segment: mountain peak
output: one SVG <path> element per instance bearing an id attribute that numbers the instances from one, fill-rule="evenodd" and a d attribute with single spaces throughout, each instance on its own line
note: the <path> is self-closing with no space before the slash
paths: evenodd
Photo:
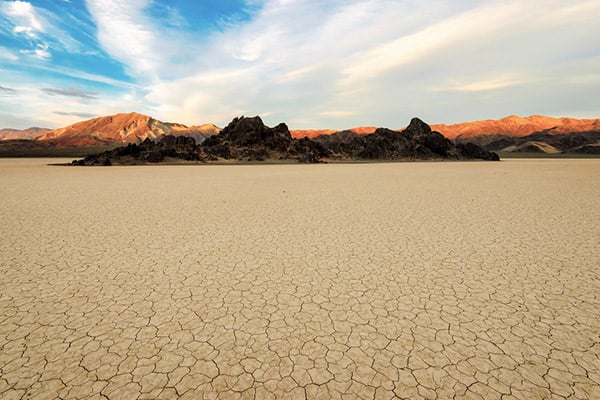
<path id="1" fill-rule="evenodd" d="M 410 120 L 410 123 L 404 131 L 405 134 L 412 135 L 425 135 L 431 133 L 431 127 L 419 118 L 415 117 Z"/>
<path id="2" fill-rule="evenodd" d="M 251 117 L 242 117 L 235 117 L 222 131 L 221 135 L 233 144 L 240 145 L 251 145 L 260 143 L 266 141 L 273 141 L 280 142 L 281 140 L 286 141 L 291 140 L 291 135 L 286 124 L 282 123 L 272 128 L 267 127 L 259 116 Z"/>
<path id="3" fill-rule="evenodd" d="M 94 118 L 76 123 L 67 127 L 56 129 L 41 135 L 35 140 L 46 141 L 53 141 L 59 146 L 102 146 L 123 143 L 138 143 L 148 138 L 154 140 L 167 135 L 184 136 L 192 136 L 198 143 L 219 130 L 215 126 L 189 127 L 184 125 L 163 122 L 146 115 L 135 112 L 122 113 Z"/>

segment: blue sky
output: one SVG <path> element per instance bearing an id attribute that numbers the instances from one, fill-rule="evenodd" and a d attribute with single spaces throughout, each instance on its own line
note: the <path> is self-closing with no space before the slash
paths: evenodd
<path id="1" fill-rule="evenodd" d="M 292 128 L 344 128 L 363 125 L 403 128 L 414 115 L 432 123 L 451 123 L 479 119 L 494 119 L 513 114 L 524 116 L 536 114 L 590 118 L 600 118 L 600 1 L 527 0 L 466 0 L 448 1 L 380 0 L 195 0 L 70 0 L 0 1 L 0 128 L 59 127 L 96 116 L 135 111 L 166 121 L 180 122 L 190 125 L 210 122 L 223 126 L 237 115 L 261 115 L 269 125 L 284 121 Z"/>

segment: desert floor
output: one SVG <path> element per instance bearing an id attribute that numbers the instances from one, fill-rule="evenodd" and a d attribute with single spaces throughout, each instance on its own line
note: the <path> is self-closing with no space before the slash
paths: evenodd
<path id="1" fill-rule="evenodd" d="M 0 398 L 65 399 L 245 398 L 484 399 L 600 399 L 600 160 L 510 160 L 497 163 L 474 162 L 308 165 L 101 167 L 57 167 L 44 164 L 56 160 L 0 159 Z"/>

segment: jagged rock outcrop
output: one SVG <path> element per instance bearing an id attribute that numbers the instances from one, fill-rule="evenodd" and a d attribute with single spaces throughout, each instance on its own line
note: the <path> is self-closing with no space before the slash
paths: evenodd
<path id="1" fill-rule="evenodd" d="M 319 162 L 323 157 L 327 157 L 330 153 L 320 144 L 307 139 L 293 139 L 286 124 L 282 123 L 272 128 L 265 125 L 259 116 L 253 117 L 239 117 L 230 122 L 219 134 L 208 138 L 201 145 L 201 150 L 211 160 L 226 159 L 224 160 L 256 161 L 292 159 L 301 162 Z"/>
<path id="2" fill-rule="evenodd" d="M 368 160 L 393 160 L 416 159 L 424 160 L 431 159 L 473 159 L 492 160 L 499 159 L 495 153 L 491 153 L 474 144 L 467 147 L 457 147 L 440 133 L 431 130 L 430 126 L 418 118 L 413 118 L 407 128 L 400 132 L 395 131 L 385 128 L 379 128 L 372 134 L 360 136 L 346 136 L 350 139 L 343 141 L 325 141 L 326 147 L 341 158 Z"/>
<path id="3" fill-rule="evenodd" d="M 147 138 L 142 142 L 138 144 L 130 143 L 126 146 L 107 151 L 97 154 L 86 156 L 84 159 L 72 161 L 72 165 L 112 165 L 116 163 L 122 164 L 158 163 L 169 157 L 176 160 L 195 161 L 203 161 L 195 141 L 194 137 L 187 137 L 168 135 L 156 142 Z"/>

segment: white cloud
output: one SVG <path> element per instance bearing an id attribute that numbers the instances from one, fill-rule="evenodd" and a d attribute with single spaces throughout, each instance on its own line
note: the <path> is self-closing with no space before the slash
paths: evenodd
<path id="1" fill-rule="evenodd" d="M 127 66 L 129 74 L 143 81 L 156 82 L 164 68 L 168 69 L 173 49 L 183 45 L 181 43 L 171 42 L 166 32 L 168 30 L 145 13 L 151 4 L 151 0 L 132 0 L 128 1 L 116 0 L 87 0 L 86 4 L 97 26 L 99 43 L 110 55 Z"/>
<path id="2" fill-rule="evenodd" d="M 517 113 L 550 113 L 560 107 L 561 100 L 543 83 L 579 69 L 590 77 L 590 67 L 583 68 L 587 53 L 594 54 L 595 45 L 588 38 L 600 35 L 600 30 L 590 16 L 600 13 L 600 3 L 587 1 L 575 5 L 569 1 L 489 1 L 485 3 L 455 3 L 437 2 L 426 4 L 379 0 L 363 1 L 327 2 L 297 1 L 285 4 L 275 1 L 266 1 L 261 11 L 247 24 L 235 27 L 215 37 L 212 46 L 201 49 L 202 60 L 197 60 L 183 79 L 166 79 L 150 90 L 149 99 L 159 106 L 160 113 L 182 116 L 188 123 L 215 118 L 222 124 L 237 111 L 273 112 L 268 122 L 274 123 L 278 120 L 297 121 L 304 127 L 332 126 L 339 128 L 360 124 L 400 126 L 413 115 L 426 115 L 435 121 L 465 120 L 467 115 L 479 114 L 475 118 Z M 582 58 L 569 68 L 556 71 L 551 68 L 571 58 L 573 53 Z M 581 84 L 576 91 L 581 94 L 591 89 Z"/>
<path id="3" fill-rule="evenodd" d="M 38 33 L 44 32 L 45 29 L 41 19 L 33 6 L 29 2 L 21 1 L 3 1 L 0 5 L 0 11 L 11 20 L 14 25 L 13 33 L 18 34 L 22 34 L 34 39 L 38 37 Z"/>
<path id="4" fill-rule="evenodd" d="M 38 44 L 34 49 L 28 50 L 20 50 L 20 54 L 28 55 L 32 57 L 43 61 L 47 60 L 51 58 L 51 54 L 48 50 L 48 45 L 44 44 Z"/>
<path id="5" fill-rule="evenodd" d="M 35 58 L 42 60 L 46 60 L 53 56 L 52 55 L 48 50 L 48 45 L 46 44 L 38 44 L 36 49 L 31 52 Z"/>
<path id="6" fill-rule="evenodd" d="M 51 58 L 51 53 L 48 51 L 49 47 L 46 43 L 41 43 L 37 45 L 35 49 L 31 50 L 21 50 L 21 53 L 30 55 L 40 60 L 47 60 Z"/>
<path id="7" fill-rule="evenodd" d="M 348 61 L 348 66 L 341 72 L 345 77 L 339 82 L 344 86 L 353 86 L 373 78 L 404 65 L 417 63 L 422 60 L 435 54 L 438 50 L 461 43 L 467 43 L 474 37 L 485 37 L 495 33 L 504 31 L 506 27 L 522 19 L 529 6 L 524 3 L 505 3 L 488 5 L 464 12 L 427 26 L 416 32 L 398 37 L 380 44 L 372 43 L 373 47 L 365 51 L 360 51 Z"/>

